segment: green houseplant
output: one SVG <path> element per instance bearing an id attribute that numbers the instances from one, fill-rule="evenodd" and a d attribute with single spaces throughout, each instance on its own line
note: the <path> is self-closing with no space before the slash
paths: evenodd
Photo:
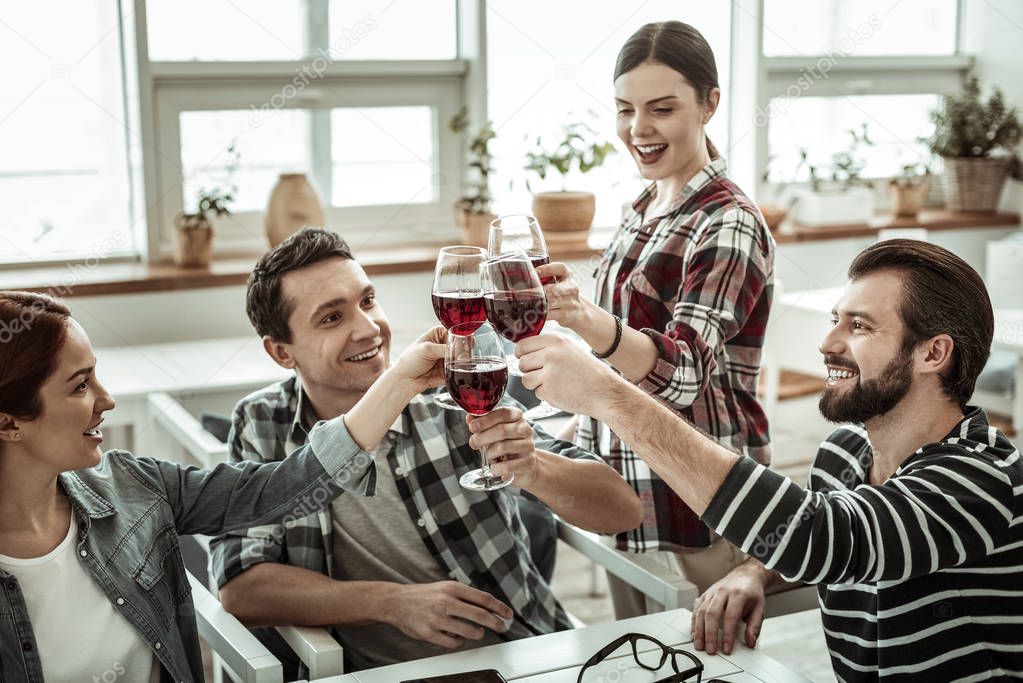
<path id="1" fill-rule="evenodd" d="M 788 213 L 796 223 L 810 227 L 844 224 L 866 223 L 873 217 L 875 201 L 872 181 L 861 177 L 866 162 L 861 158 L 861 147 L 874 145 L 865 122 L 859 129 L 848 129 L 849 144 L 846 149 L 835 152 L 826 163 L 812 163 L 807 148 L 799 148 L 799 159 L 791 176 L 796 179 L 804 168 L 807 175 L 806 186 L 793 186 L 795 179 L 775 185 L 775 202 L 760 208 L 768 224 L 773 230 Z M 769 171 L 765 171 L 763 181 L 769 182 Z"/>
<path id="2" fill-rule="evenodd" d="M 468 142 L 468 153 L 464 164 L 469 170 L 463 187 L 464 193 L 455 201 L 456 220 L 465 243 L 486 247 L 490 224 L 496 217 L 491 211 L 493 199 L 490 189 L 491 157 L 489 145 L 496 135 L 491 122 L 487 121 L 476 134 Z M 464 107 L 451 121 L 449 126 L 452 131 L 465 134 L 469 126 L 467 111 Z"/>
<path id="3" fill-rule="evenodd" d="M 981 89 L 977 76 L 970 76 L 961 94 L 945 96 L 942 108 L 931 113 L 936 128 L 930 138 L 920 138 L 929 145 L 931 151 L 943 158 L 947 206 L 952 211 L 995 211 L 1007 175 L 1011 172 L 1014 177 L 1020 177 L 1020 165 L 1015 150 L 1023 135 L 1017 108 L 1008 106 L 1001 91 L 996 87 L 986 102 L 981 100 Z"/>
<path id="4" fill-rule="evenodd" d="M 541 181 L 546 180 L 550 173 L 560 174 L 562 181 L 562 190 L 554 192 L 533 192 L 533 213 L 545 231 L 562 232 L 584 232 L 589 230 L 595 211 L 595 197 L 591 192 L 567 191 L 566 177 L 573 170 L 586 173 L 602 165 L 608 156 L 616 151 L 612 143 L 600 139 L 596 130 L 581 121 L 564 125 L 561 134 L 553 145 L 546 143 L 542 137 L 537 137 L 533 149 L 527 152 L 525 169 L 537 175 Z M 532 190 L 527 179 L 527 187 Z"/>
<path id="5" fill-rule="evenodd" d="M 240 155 L 232 143 L 227 149 L 228 159 L 222 181 L 209 188 L 201 188 L 196 195 L 196 212 L 182 212 L 177 216 L 173 259 L 176 264 L 183 267 L 207 267 L 212 258 L 213 229 L 212 216 L 220 217 L 230 214 L 230 205 L 238 188 L 233 183 L 233 177 L 238 165 Z"/>

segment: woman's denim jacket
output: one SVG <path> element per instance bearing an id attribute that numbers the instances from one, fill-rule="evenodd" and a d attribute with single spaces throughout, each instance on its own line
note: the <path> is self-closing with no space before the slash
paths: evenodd
<path id="1" fill-rule="evenodd" d="M 250 462 L 219 465 L 210 471 L 136 456 L 124 451 L 109 451 L 97 467 L 61 474 L 58 479 L 77 517 L 79 529 L 75 550 L 91 577 L 154 652 L 163 668 L 164 681 L 203 681 L 203 669 L 190 590 L 180 552 L 178 536 L 190 534 L 216 535 L 238 528 L 304 518 L 344 491 L 373 496 L 376 478 L 372 459 L 357 447 L 340 418 L 316 424 L 306 445 L 283 461 L 265 464 Z M 15 576 L 0 570 L 0 682 L 42 683 L 42 669 L 24 597 Z M 69 641 L 64 656 L 74 656 L 76 643 Z M 83 681 L 104 673 L 83 671 Z"/>

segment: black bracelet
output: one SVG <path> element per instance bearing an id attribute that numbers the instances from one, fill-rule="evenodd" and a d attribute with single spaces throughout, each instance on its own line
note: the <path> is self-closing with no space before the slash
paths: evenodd
<path id="1" fill-rule="evenodd" d="M 612 355 L 617 349 L 621 341 L 623 330 L 623 322 L 619 316 L 612 314 L 615 321 L 616 327 L 614 340 L 610 348 L 604 353 L 599 353 L 594 350 L 592 352 L 594 356 L 600 359 L 606 359 Z"/>

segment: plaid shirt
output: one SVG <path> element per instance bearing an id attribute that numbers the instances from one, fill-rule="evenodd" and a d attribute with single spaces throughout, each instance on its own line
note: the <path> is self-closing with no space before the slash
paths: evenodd
<path id="1" fill-rule="evenodd" d="M 725 161 L 719 157 L 698 172 L 662 214 L 645 216 L 657 189 L 653 184 L 640 195 L 605 251 L 597 272 L 596 302 L 603 302 L 628 325 L 650 336 L 659 355 L 651 373 L 637 384 L 722 444 L 767 465 L 770 459 L 768 425 L 756 395 L 761 352 L 772 297 L 774 242 L 756 206 L 725 175 Z M 581 420 L 576 443 L 604 457 L 636 490 L 644 504 L 644 523 L 635 530 L 617 535 L 617 548 L 636 552 L 659 550 L 690 551 L 710 546 L 712 533 L 672 490 L 605 425 L 594 420 Z"/>
<path id="2" fill-rule="evenodd" d="M 505 488 L 491 493 L 466 491 L 459 484 L 459 476 L 479 466 L 479 456 L 468 444 L 469 434 L 463 413 L 438 408 L 428 392 L 413 399 L 386 435 L 393 445 L 386 454 L 386 466 L 391 468 L 410 517 L 415 521 L 424 543 L 451 579 L 487 592 L 511 606 L 516 617 L 504 637 L 514 639 L 572 628 L 566 614 L 530 558 L 528 536 L 519 517 L 515 495 Z M 211 543 L 211 572 L 221 586 L 259 562 L 278 562 L 334 576 L 331 509 L 328 502 L 314 501 L 306 516 L 296 516 L 280 525 L 253 527 L 215 538 Z M 229 441 L 231 461 L 279 461 L 302 446 L 307 437 L 304 394 L 296 376 L 248 395 L 235 408 Z M 571 458 L 600 459 L 567 442 L 557 440 L 534 424 L 535 447 Z M 374 470 L 369 495 L 375 492 L 376 474 Z M 513 399 L 507 398 L 501 404 L 519 406 Z"/>

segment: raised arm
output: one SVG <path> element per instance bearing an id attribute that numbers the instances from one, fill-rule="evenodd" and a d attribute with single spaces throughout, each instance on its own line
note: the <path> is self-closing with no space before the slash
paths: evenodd
<path id="1" fill-rule="evenodd" d="M 225 464 L 206 470 L 143 458 L 137 459 L 137 467 L 155 489 L 163 494 L 171 507 L 179 533 L 215 535 L 230 530 L 303 517 L 313 513 L 344 491 L 372 495 L 375 485 L 375 470 L 372 457 L 362 446 L 369 448 L 376 444 L 401 410 L 415 394 L 443 383 L 444 328 L 434 328 L 415 343 L 377 380 L 348 414 L 317 423 L 309 433 L 306 445 L 279 462 L 259 463 L 247 461 Z"/>
<path id="2" fill-rule="evenodd" d="M 612 534 L 637 528 L 642 520 L 642 506 L 636 493 L 622 477 L 598 457 L 569 442 L 556 439 L 537 425 L 530 425 L 522 416 L 522 410 L 516 407 L 503 406 L 486 415 L 468 418 L 472 435 L 469 443 L 474 449 L 486 444 L 494 473 L 503 476 L 513 473 L 516 485 L 530 492 L 566 521 L 581 528 L 600 533 Z"/>
<path id="3" fill-rule="evenodd" d="M 880 486 L 859 486 L 855 490 L 824 493 L 807 491 L 781 475 L 729 451 L 701 434 L 665 407 L 593 359 L 557 339 L 540 336 L 518 343 L 524 385 L 555 405 L 592 416 L 607 423 L 711 528 L 790 581 L 813 583 L 901 580 L 983 557 L 1006 538 L 1012 517 L 1014 482 L 1006 468 L 965 452 L 936 453 L 914 461 L 897 477 Z"/>
<path id="4" fill-rule="evenodd" d="M 689 406 L 705 391 L 721 348 L 736 337 L 761 306 L 764 317 L 770 302 L 767 297 L 773 269 L 773 255 L 770 239 L 758 219 L 750 210 L 733 206 L 713 218 L 686 259 L 684 279 L 676 291 L 663 291 L 668 269 L 681 269 L 680 255 L 669 253 L 655 255 L 644 269 L 632 275 L 634 288 L 652 300 L 674 302 L 673 318 L 664 329 L 623 327 L 621 341 L 607 361 L 627 378 L 648 392 L 656 395 L 677 409 Z M 551 311 L 548 317 L 573 329 L 597 352 L 606 352 L 613 344 L 616 326 L 611 314 L 581 297 L 564 264 L 551 264 L 541 268 L 542 275 L 556 277 L 560 282 L 546 286 Z"/>

